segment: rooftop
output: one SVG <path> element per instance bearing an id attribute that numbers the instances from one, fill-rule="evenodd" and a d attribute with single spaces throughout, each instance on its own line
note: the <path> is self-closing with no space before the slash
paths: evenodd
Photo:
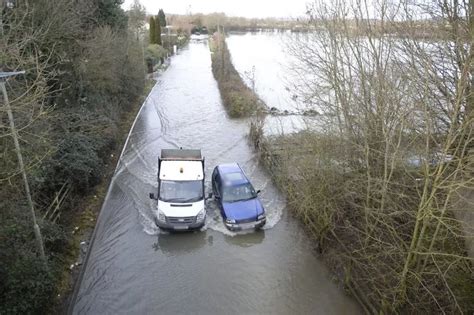
<path id="1" fill-rule="evenodd" d="M 199 180 L 203 180 L 204 176 L 203 171 L 203 163 L 200 161 L 183 161 L 185 160 L 177 161 L 173 161 L 163 160 L 161 164 L 159 172 L 159 176 L 160 180 L 186 181 Z"/>
<path id="2" fill-rule="evenodd" d="M 222 164 L 218 166 L 220 172 L 222 176 L 224 186 L 234 186 L 249 183 L 249 181 L 246 177 L 243 171 L 237 163 L 232 163 L 228 164 Z"/>
<path id="3" fill-rule="evenodd" d="M 238 172 L 242 172 L 242 171 L 240 167 L 237 163 L 229 163 L 225 164 L 222 164 L 218 165 L 219 171 L 222 174 Z"/>

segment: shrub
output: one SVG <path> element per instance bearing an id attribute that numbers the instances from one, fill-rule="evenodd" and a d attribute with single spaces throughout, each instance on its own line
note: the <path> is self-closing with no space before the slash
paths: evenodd
<path id="1" fill-rule="evenodd" d="M 108 27 L 100 27 L 95 30 L 90 37 L 84 43 L 85 51 L 80 65 L 80 69 L 85 85 L 86 90 L 91 91 L 99 91 L 105 94 L 114 94 L 120 92 L 120 77 L 121 69 L 125 52 L 125 48 L 122 42 L 122 37 Z"/>
<path id="2" fill-rule="evenodd" d="M 161 46 L 157 44 L 152 44 L 147 47 L 145 54 L 145 58 L 147 63 L 148 68 L 148 72 L 153 72 L 154 68 L 157 64 L 161 63 L 167 55 L 167 53 L 166 49 Z"/>
<path id="3" fill-rule="evenodd" d="M 127 41 L 126 57 L 122 65 L 120 77 L 121 78 L 120 85 L 122 109 L 129 110 L 136 101 L 143 93 L 145 85 L 145 67 L 143 58 L 142 43 L 138 42 L 130 37 Z"/>
<path id="4" fill-rule="evenodd" d="M 49 253 L 49 270 L 46 269 L 36 252 L 36 245 L 31 221 L 28 210 L 25 206 L 18 205 L 18 201 L 1 201 L 0 206 L 3 210 L 0 216 L 2 224 L 0 226 L 0 314 L 28 314 L 45 313 L 51 307 L 51 297 L 55 290 L 55 284 L 58 275 L 54 272 L 57 261 L 54 256 L 66 245 L 66 236 L 64 232 L 58 225 L 48 222 L 42 222 L 41 226 L 47 252 Z"/>
<path id="5" fill-rule="evenodd" d="M 103 167 L 104 163 L 98 153 L 104 150 L 102 149 L 106 144 L 105 140 L 101 138 L 79 133 L 71 133 L 64 136 L 61 143 L 58 147 L 56 152 L 52 156 L 41 168 L 42 172 L 37 177 L 36 187 L 44 192 L 52 194 L 58 190 L 64 183 L 69 182 L 75 191 L 80 193 L 84 193 L 98 183 L 102 175 Z"/>
<path id="6" fill-rule="evenodd" d="M 8 90 L 30 186 L 42 232 L 48 264 L 47 272 L 36 252 L 36 244 L 28 209 L 25 205 L 23 180 L 18 171 L 18 162 L 8 124 L 0 129 L 0 146 L 3 152 L 0 167 L 0 314 L 37 314 L 51 313 L 60 275 L 64 268 L 64 259 L 70 247 L 64 231 L 58 224 L 47 221 L 42 222 L 43 208 L 50 204 L 64 183 L 69 183 L 67 196 L 58 211 L 62 218 L 74 217 L 71 213 L 78 210 L 76 200 L 91 189 L 101 178 L 105 163 L 109 158 L 110 151 L 116 144 L 118 123 L 123 113 L 131 108 L 143 91 L 145 76 L 141 43 L 127 33 L 126 16 L 120 6 L 122 0 L 78 1 L 60 0 L 56 1 L 39 0 L 27 2 L 15 0 L 12 8 L 3 8 L 2 17 L 2 46 L 0 57 L 4 70 L 23 69 L 27 70 L 25 75 L 9 80 Z M 0 113 L 2 120 L 7 116 L 4 108 Z M 71 223 L 66 218 L 61 224 Z"/>

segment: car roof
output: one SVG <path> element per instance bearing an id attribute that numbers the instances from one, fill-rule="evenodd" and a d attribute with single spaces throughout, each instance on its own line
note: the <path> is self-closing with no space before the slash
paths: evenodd
<path id="1" fill-rule="evenodd" d="M 217 166 L 219 170 L 219 172 L 222 178 L 224 186 L 233 186 L 250 183 L 245 174 L 241 168 L 237 163 L 230 163 L 226 164 L 222 164 Z"/>
<path id="2" fill-rule="evenodd" d="M 242 170 L 238 164 L 239 163 L 227 163 L 225 164 L 221 164 L 217 166 L 219 170 L 220 173 L 223 174 L 229 173 L 242 172 Z"/>

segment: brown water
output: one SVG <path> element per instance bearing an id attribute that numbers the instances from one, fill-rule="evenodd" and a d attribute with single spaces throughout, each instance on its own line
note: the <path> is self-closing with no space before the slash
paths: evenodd
<path id="1" fill-rule="evenodd" d="M 137 118 L 98 221 L 88 260 L 71 308 L 74 314 L 170 314 L 174 313 L 221 314 L 351 314 L 360 312 L 358 306 L 333 282 L 327 269 L 315 254 L 312 244 L 297 221 L 287 213 L 284 199 L 275 188 L 257 160 L 247 141 L 248 122 L 244 120 L 232 120 L 228 118 L 222 106 L 216 83 L 211 73 L 210 54 L 206 42 L 194 43 L 172 59 L 170 68 L 161 76 Z M 209 201 L 207 223 L 202 231 L 183 234 L 161 233 L 153 223 L 154 202 L 147 195 L 156 188 L 157 158 L 161 148 L 177 148 L 201 148 L 206 158 L 206 171 L 208 178 L 215 164 L 234 161 L 239 162 L 258 189 L 262 189 L 262 199 L 268 215 L 268 223 L 264 231 L 241 234 L 230 233 L 226 230 L 214 203 Z"/>

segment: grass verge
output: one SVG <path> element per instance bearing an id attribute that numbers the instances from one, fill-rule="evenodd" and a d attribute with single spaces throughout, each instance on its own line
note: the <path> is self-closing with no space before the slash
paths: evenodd
<path id="1" fill-rule="evenodd" d="M 212 71 L 217 82 L 224 105 L 230 117 L 235 118 L 248 117 L 265 109 L 265 105 L 259 98 L 243 81 L 238 72 L 232 64 L 231 56 L 226 44 L 224 35 L 220 33 L 215 33 L 210 39 L 210 46 L 212 57 Z"/>
<path id="2" fill-rule="evenodd" d="M 376 314 L 385 313 L 471 313 L 474 309 L 474 285 L 472 261 L 468 258 L 460 224 L 454 220 L 452 213 L 447 215 L 435 238 L 437 219 L 427 226 L 425 236 L 419 240 L 423 251 L 414 264 L 410 264 L 405 293 L 401 294 L 401 279 L 414 227 L 417 220 L 416 212 L 419 201 L 419 176 L 416 169 L 396 168 L 382 209 L 376 198 L 380 193 L 377 178 L 371 180 L 374 191 L 368 189 L 367 176 L 363 168 L 344 163 L 354 152 L 348 142 L 330 135 L 305 131 L 295 134 L 267 137 L 263 135 L 261 122 L 255 121 L 251 123 L 250 138 L 258 153 L 260 160 L 271 176 L 273 181 L 286 196 L 289 210 L 301 221 L 313 237 L 324 260 L 343 283 L 345 287 L 358 301 L 366 313 Z M 372 194 L 371 205 L 364 201 L 368 193 Z M 439 211 L 433 207 L 434 214 L 439 218 Z M 428 246 L 434 238 L 433 247 Z"/>

